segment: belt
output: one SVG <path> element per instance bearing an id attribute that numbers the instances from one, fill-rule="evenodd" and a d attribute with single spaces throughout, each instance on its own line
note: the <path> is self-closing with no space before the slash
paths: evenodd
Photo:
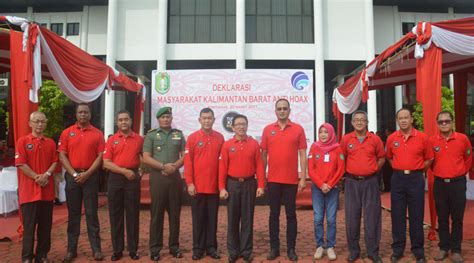
<path id="1" fill-rule="evenodd" d="M 375 173 L 367 176 L 358 176 L 350 174 L 347 174 L 348 177 L 352 179 L 360 181 L 367 180 L 371 178 L 376 175 Z"/>
<path id="2" fill-rule="evenodd" d="M 463 176 L 460 176 L 452 178 L 447 178 L 435 177 L 436 180 L 439 181 L 446 183 L 448 183 L 458 181 L 466 178 L 465 175 L 461 175 Z"/>
<path id="3" fill-rule="evenodd" d="M 242 182 L 243 182 L 254 179 L 255 178 L 252 174 L 252 176 L 244 177 L 238 177 L 230 176 L 229 174 L 228 178 L 235 181 Z"/>
<path id="4" fill-rule="evenodd" d="M 86 169 L 73 169 L 78 173 L 86 172 L 88 170 Z"/>
<path id="5" fill-rule="evenodd" d="M 393 170 L 400 173 L 401 173 L 405 175 L 408 175 L 416 173 L 421 173 L 424 171 L 422 170 Z"/>

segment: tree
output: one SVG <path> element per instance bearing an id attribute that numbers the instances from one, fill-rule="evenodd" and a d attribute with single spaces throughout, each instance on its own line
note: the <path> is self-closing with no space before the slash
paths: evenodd
<path id="1" fill-rule="evenodd" d="M 445 110 L 449 111 L 454 114 L 454 95 L 452 90 L 446 87 L 442 87 L 441 108 L 441 110 Z M 423 116 L 423 111 L 422 106 L 418 101 L 414 106 L 414 111 L 413 115 L 415 124 L 418 130 L 424 131 Z"/>
<path id="2" fill-rule="evenodd" d="M 55 82 L 51 80 L 45 80 L 40 90 L 39 103 L 39 111 L 44 112 L 48 120 L 47 128 L 44 133 L 47 136 L 53 138 L 59 138 L 60 135 L 64 128 L 64 106 L 71 102 L 59 88 Z"/>

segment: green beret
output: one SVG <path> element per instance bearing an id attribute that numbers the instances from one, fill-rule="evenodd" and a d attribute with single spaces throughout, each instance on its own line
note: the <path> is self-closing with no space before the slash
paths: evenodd
<path id="1" fill-rule="evenodd" d="M 160 118 L 162 115 L 167 114 L 172 114 L 172 108 L 170 107 L 164 107 L 160 108 L 156 114 L 156 118 Z"/>

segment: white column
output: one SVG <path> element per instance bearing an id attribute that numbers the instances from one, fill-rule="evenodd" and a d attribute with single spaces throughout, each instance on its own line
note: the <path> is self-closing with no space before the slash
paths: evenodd
<path id="1" fill-rule="evenodd" d="M 87 51 L 88 36 L 89 18 L 89 6 L 83 6 L 83 10 L 82 15 L 80 29 L 81 33 L 80 34 L 80 48 L 85 51 Z"/>
<path id="2" fill-rule="evenodd" d="M 450 20 L 455 19 L 454 9 L 453 7 L 449 7 L 448 10 L 448 16 Z"/>
<path id="3" fill-rule="evenodd" d="M 142 136 L 144 136 L 144 111 L 141 112 L 141 113 L 139 133 Z M 138 83 L 143 85 L 144 84 L 143 77 L 144 76 L 138 76 L 137 81 Z"/>
<path id="4" fill-rule="evenodd" d="M 449 74 L 449 87 L 453 92 L 454 90 L 454 74 Z"/>
<path id="5" fill-rule="evenodd" d="M 34 20 L 33 19 L 33 8 L 32 6 L 28 6 L 27 9 L 26 16 L 25 18 L 30 21 Z"/>
<path id="6" fill-rule="evenodd" d="M 340 75 L 338 76 L 337 77 L 337 85 L 338 87 L 342 85 L 344 82 L 344 76 Z M 342 114 L 342 119 L 343 117 L 342 124 L 342 133 L 344 136 L 346 128 L 345 114 Z"/>
<path id="7" fill-rule="evenodd" d="M 118 0 L 109 0 L 108 5 L 107 33 L 107 43 L 106 60 L 106 64 L 112 67 L 115 67 L 116 57 L 116 36 L 117 22 Z M 115 97 L 114 91 L 110 90 L 106 90 L 105 92 L 104 127 L 104 135 L 107 139 L 108 134 L 113 134 L 114 128 L 114 119 Z"/>
<path id="8" fill-rule="evenodd" d="M 315 97 L 316 99 L 314 104 L 316 117 L 316 125 L 315 130 L 317 130 L 320 125 L 325 122 L 325 110 L 326 106 L 325 87 L 325 83 L 324 76 L 325 78 L 324 67 L 324 59 L 323 36 L 323 0 L 314 0 L 313 13 L 314 11 L 314 26 L 315 52 Z"/>
<path id="9" fill-rule="evenodd" d="M 374 56 L 374 27 L 373 8 L 373 4 L 372 0 L 364 0 L 364 6 L 365 34 L 366 56 L 366 63 L 367 65 L 373 60 Z M 369 123 L 368 126 L 368 130 L 375 132 L 377 131 L 377 104 L 376 91 L 369 91 L 369 98 L 367 103 Z"/>
<path id="10" fill-rule="evenodd" d="M 246 44 L 245 35 L 245 0 L 237 0 L 236 3 L 236 69 L 245 69 L 245 42 Z"/>
<path id="11" fill-rule="evenodd" d="M 398 6 L 393 6 L 394 29 L 394 34 L 395 42 L 402 37 L 402 32 L 400 15 L 398 11 Z M 402 85 L 399 85 L 395 87 L 395 111 L 394 113 L 403 107 L 403 98 Z"/>
<path id="12" fill-rule="evenodd" d="M 167 59 L 166 55 L 167 39 L 167 20 L 168 0 L 158 0 L 158 53 L 157 66 L 157 70 L 166 70 L 166 63 Z"/>

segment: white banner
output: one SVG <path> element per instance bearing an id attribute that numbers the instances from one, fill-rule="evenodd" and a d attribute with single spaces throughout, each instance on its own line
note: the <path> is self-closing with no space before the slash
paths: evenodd
<path id="1" fill-rule="evenodd" d="M 246 115 L 249 121 L 248 134 L 260 141 L 263 128 L 267 125 L 276 121 L 274 109 L 275 102 L 280 98 L 285 98 L 290 101 L 291 109 L 290 119 L 304 127 L 309 144 L 314 141 L 314 125 L 313 76 L 312 70 L 180 70 L 157 72 L 156 70 L 152 72 L 152 101 L 151 112 L 153 129 L 157 127 L 156 113 L 158 109 L 164 106 L 171 106 L 173 110 L 173 126 L 183 131 L 186 136 L 200 128 L 198 120 L 200 110 L 205 107 L 210 107 L 214 111 L 216 119 L 214 129 L 222 133 L 226 139 L 230 138 L 233 134 L 230 126 L 233 116 L 240 114 Z"/>

